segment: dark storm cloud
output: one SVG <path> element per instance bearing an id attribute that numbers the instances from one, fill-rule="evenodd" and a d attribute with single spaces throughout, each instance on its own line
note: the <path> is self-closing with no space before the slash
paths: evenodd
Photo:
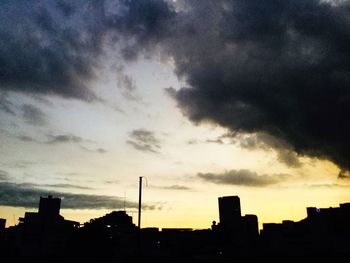
<path id="1" fill-rule="evenodd" d="M 19 184 L 11 183 L 6 183 L 0 182 L 0 205 L 7 206 L 31 208 L 37 208 L 38 206 L 40 196 L 44 196 L 51 195 L 62 198 L 62 208 L 71 209 L 121 209 L 125 207 L 130 208 L 137 208 L 138 204 L 134 202 L 128 201 L 125 202 L 123 198 L 116 197 L 112 196 L 100 195 L 76 194 L 59 192 L 46 190 Z M 146 205 L 143 207 L 150 210 L 158 208 L 156 205 Z"/>
<path id="2" fill-rule="evenodd" d="M 144 129 L 137 129 L 132 131 L 129 135 L 129 140 L 125 141 L 137 150 L 145 152 L 158 153 L 161 147 L 160 144 L 160 140 L 156 137 L 154 132 Z"/>
<path id="3" fill-rule="evenodd" d="M 21 111 L 23 119 L 28 123 L 32 125 L 39 126 L 45 125 L 47 122 L 47 118 L 45 113 L 39 108 L 33 105 L 29 104 L 25 104 L 21 106 Z"/>
<path id="4" fill-rule="evenodd" d="M 165 32 L 166 21 L 171 13 L 166 2 L 153 0 L 147 1 L 132 0 L 108 1 L 96 1 L 92 0 L 68 1 L 55 0 L 47 1 L 6 1 L 1 1 L 0 16 L 0 89 L 36 94 L 57 95 L 68 98 L 75 98 L 89 101 L 96 100 L 97 96 L 89 88 L 89 82 L 96 77 L 99 63 L 104 54 L 104 47 L 113 46 L 122 38 L 139 46 L 147 47 L 152 43 L 151 39 L 161 37 Z M 136 45 L 123 48 L 124 57 L 129 59 L 137 57 Z"/>
<path id="5" fill-rule="evenodd" d="M 271 185 L 286 181 L 290 178 L 290 175 L 284 174 L 280 174 L 268 175 L 264 174 L 259 176 L 256 172 L 249 171 L 251 170 L 242 169 L 240 170 L 232 170 L 225 172 L 221 174 L 205 173 L 198 173 L 197 176 L 205 181 L 217 184 L 235 185 L 244 186 L 262 187 Z"/>
<path id="6" fill-rule="evenodd" d="M 274 0 L 261 1 L 257 0 L 213 1 L 187 1 L 186 10 L 178 14 L 178 24 L 173 38 L 164 43 L 164 48 L 173 56 L 177 74 L 187 81 L 189 87 L 176 91 L 168 90 L 177 101 L 184 114 L 194 122 L 212 122 L 228 128 L 233 132 L 246 133 L 265 132 L 288 143 L 291 150 L 301 155 L 307 155 L 331 160 L 343 169 L 350 169 L 350 125 L 347 117 L 350 113 L 350 19 L 350 1 L 342 1 L 337 4 L 330 4 L 315 0 L 294 0 L 290 1 Z M 284 151 L 279 159 L 298 166 L 296 156 Z"/>

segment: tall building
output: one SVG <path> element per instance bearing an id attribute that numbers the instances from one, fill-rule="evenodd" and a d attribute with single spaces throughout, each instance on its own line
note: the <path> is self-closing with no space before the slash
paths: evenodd
<path id="1" fill-rule="evenodd" d="M 39 213 L 41 217 L 51 218 L 58 217 L 60 212 L 61 199 L 59 198 L 53 198 L 50 194 L 47 198 L 45 197 L 40 197 L 38 214 Z"/>
<path id="2" fill-rule="evenodd" d="M 219 216 L 220 220 L 219 224 L 213 223 L 212 229 L 217 231 L 221 231 L 226 238 L 231 238 L 236 240 L 240 240 L 253 241 L 257 240 L 259 234 L 258 227 L 258 219 L 256 215 L 246 215 L 242 217 L 241 213 L 240 198 L 237 196 L 226 196 L 218 198 L 219 208 Z"/>
<path id="3" fill-rule="evenodd" d="M 241 219 L 241 215 L 240 200 L 238 196 L 226 196 L 224 197 L 220 197 L 218 198 L 219 206 L 219 211 L 220 225 L 225 226 L 231 226 L 235 224 L 239 224 L 239 223 Z"/>

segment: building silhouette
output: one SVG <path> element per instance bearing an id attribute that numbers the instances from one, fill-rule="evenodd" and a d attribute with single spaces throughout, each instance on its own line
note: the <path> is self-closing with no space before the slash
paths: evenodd
<path id="1" fill-rule="evenodd" d="M 6 219 L 0 218 L 0 233 L 4 231 L 6 224 Z"/>
<path id="2" fill-rule="evenodd" d="M 41 217 L 46 218 L 52 218 L 59 217 L 60 210 L 61 204 L 61 199 L 59 198 L 53 198 L 50 194 L 47 198 L 43 197 L 40 197 L 38 213 Z"/>
<path id="3" fill-rule="evenodd" d="M 242 217 L 241 212 L 240 198 L 237 196 L 225 196 L 218 198 L 219 212 L 219 217 L 220 221 L 218 225 L 216 225 L 216 222 L 213 222 L 213 230 L 221 232 L 223 236 L 227 239 L 238 241 L 244 240 L 248 241 L 257 239 L 259 234 L 258 225 L 258 219 L 256 215 L 246 215 Z"/>
<path id="4" fill-rule="evenodd" d="M 350 251 L 349 247 L 350 237 L 350 203 L 344 203 L 337 207 L 323 208 L 307 207 L 307 217 L 297 222 L 289 220 L 283 220 L 282 223 L 264 223 L 260 235 L 261 243 L 263 247 L 267 249 L 272 253 L 276 255 L 287 255 L 292 253 L 291 257 L 309 257 L 313 256 L 320 257 L 350 257 Z"/>
<path id="5" fill-rule="evenodd" d="M 132 219 L 125 211 L 113 211 L 101 217 L 92 219 L 85 223 L 77 231 L 67 253 L 78 260 L 84 258 L 88 260 L 91 258 L 98 258 L 101 260 L 118 259 L 118 261 L 127 262 L 126 259 L 135 253 L 137 237 L 137 227 L 133 224 Z M 83 250 L 86 251 L 83 255 L 79 252 Z"/>
<path id="6" fill-rule="evenodd" d="M 218 199 L 219 209 L 219 213 L 220 225 L 225 228 L 233 228 L 240 224 L 241 217 L 241 213 L 240 200 L 238 196 L 226 196 L 224 197 L 219 197 Z"/>
<path id="7" fill-rule="evenodd" d="M 2 240 L 5 233 L 6 219 L 0 218 L 0 248 L 2 244 L 1 240 Z"/>
<path id="8" fill-rule="evenodd" d="M 98 227 L 107 228 L 118 229 L 119 231 L 126 230 L 135 229 L 135 226 L 132 221 L 132 217 L 128 215 L 125 211 L 114 211 L 102 217 L 94 219 L 92 219 L 88 222 L 84 223 L 84 227 L 88 228 L 91 227 Z"/>
<path id="9" fill-rule="evenodd" d="M 74 230 L 78 228 L 80 223 L 75 221 L 65 220 L 64 217 L 59 214 L 61 199 L 50 196 L 46 197 L 40 197 L 38 212 L 26 212 L 24 218 L 19 219 L 20 222 L 18 228 L 16 241 L 19 249 L 18 251 L 21 255 L 29 257 L 56 256 L 60 254 L 68 244 L 69 240 L 74 234 Z"/>

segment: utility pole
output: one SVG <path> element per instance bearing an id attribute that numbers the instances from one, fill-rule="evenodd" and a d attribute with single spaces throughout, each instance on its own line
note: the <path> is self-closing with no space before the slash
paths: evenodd
<path id="1" fill-rule="evenodd" d="M 141 227 L 141 205 L 142 197 L 141 199 L 142 193 L 142 178 L 144 177 L 139 177 L 139 197 L 138 212 L 138 227 L 140 231 Z"/>

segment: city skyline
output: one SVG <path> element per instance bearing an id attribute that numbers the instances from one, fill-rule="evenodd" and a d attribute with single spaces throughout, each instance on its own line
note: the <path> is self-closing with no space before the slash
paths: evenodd
<path id="1" fill-rule="evenodd" d="M 280 223 L 264 223 L 263 228 L 259 232 L 257 216 L 252 214 L 241 215 L 240 196 L 218 196 L 219 222 L 213 221 L 211 227 L 206 229 L 144 227 L 140 226 L 140 213 L 137 227 L 133 222 L 132 217 L 124 210 L 112 211 L 100 217 L 91 219 L 83 224 L 64 218 L 60 213 L 61 199 L 53 196 L 44 197 L 40 196 L 38 212 L 26 212 L 17 225 L 5 229 L 5 219 L 0 218 L 0 246 L 3 256 L 15 259 L 34 259 L 39 262 L 43 260 L 85 259 L 98 258 L 104 262 L 110 262 L 116 259 L 121 262 L 137 262 L 134 260 L 147 259 L 156 262 L 176 262 L 180 260 L 186 262 L 219 262 L 231 262 L 235 259 L 275 259 L 288 258 L 299 259 L 308 257 L 319 258 L 329 257 L 336 258 L 342 258 L 349 255 L 348 242 L 350 229 L 349 225 L 350 211 L 350 203 L 339 204 L 339 207 L 322 208 L 306 207 L 307 216 L 300 221 L 284 220 Z"/>
<path id="2" fill-rule="evenodd" d="M 0 5 L 0 172 L 0 218 L 7 218 L 7 226 L 18 224 L 17 219 L 27 211 L 36 211 L 38 196 L 53 195 L 63 199 L 61 213 L 64 217 L 81 223 L 105 215 L 108 211 L 124 209 L 137 213 L 138 197 L 138 177 L 144 176 L 142 225 L 146 227 L 185 227 L 203 230 L 219 219 L 216 197 L 221 196 L 241 196 L 242 214 L 257 214 L 260 230 L 263 223 L 281 222 L 285 219 L 298 221 L 306 217 L 305 206 L 333 207 L 350 201 L 350 139 L 350 126 L 346 116 L 350 113 L 350 44 L 349 1 L 316 0 L 262 1 L 221 0 L 217 1 L 159 0 L 53 1 L 3 1 Z"/>
<path id="3" fill-rule="evenodd" d="M 263 235 L 265 228 L 259 229 L 258 225 L 259 221 L 256 215 L 250 214 L 242 215 L 241 208 L 241 201 L 239 196 L 221 196 L 217 198 L 218 212 L 217 210 L 219 221 L 213 220 L 210 228 L 200 229 L 184 227 L 176 228 L 160 228 L 156 226 L 150 227 L 149 226 L 143 227 L 140 218 L 140 222 L 134 222 L 133 217 L 127 214 L 131 211 L 121 210 L 108 211 L 108 213 L 98 218 L 91 218 L 87 221 L 82 223 L 64 218 L 60 212 L 62 199 L 55 196 L 50 195 L 46 196 L 40 196 L 38 200 L 38 206 L 35 211 L 25 212 L 24 216 L 19 218 L 18 224 L 6 228 L 6 219 L 0 217 L 1 229 L 14 230 L 24 224 L 26 218 L 39 215 L 45 220 L 60 217 L 60 220 L 63 220 L 67 222 L 76 229 L 81 227 L 88 226 L 92 223 L 100 220 L 103 218 L 116 214 L 123 215 L 127 215 L 127 224 L 132 226 L 136 229 L 141 229 L 148 230 L 155 229 L 169 231 L 167 230 L 182 231 L 211 230 L 216 231 L 221 228 L 228 235 L 237 235 L 237 233 L 230 233 L 232 232 L 245 230 L 239 225 L 243 223 L 248 219 L 248 224 L 250 218 L 254 217 L 253 224 L 254 232 L 258 235 Z M 342 218 L 342 214 L 336 211 L 342 210 L 347 214 L 350 207 L 350 202 L 337 204 L 340 206 L 332 207 L 319 207 L 313 206 L 305 208 L 306 213 L 306 217 L 298 221 L 294 221 L 286 218 L 279 223 L 273 222 L 266 222 L 262 223 L 263 227 L 278 226 L 278 225 L 283 226 L 286 224 L 302 223 L 309 218 L 313 219 L 324 216 L 325 218 L 335 216 L 342 220 L 342 227 L 347 227 L 346 217 Z M 327 219 L 326 224 L 335 223 L 331 220 Z M 139 216 L 140 210 L 137 211 L 137 216 Z M 115 219 L 111 218 L 111 223 Z M 107 224 L 105 221 L 103 224 Z"/>

